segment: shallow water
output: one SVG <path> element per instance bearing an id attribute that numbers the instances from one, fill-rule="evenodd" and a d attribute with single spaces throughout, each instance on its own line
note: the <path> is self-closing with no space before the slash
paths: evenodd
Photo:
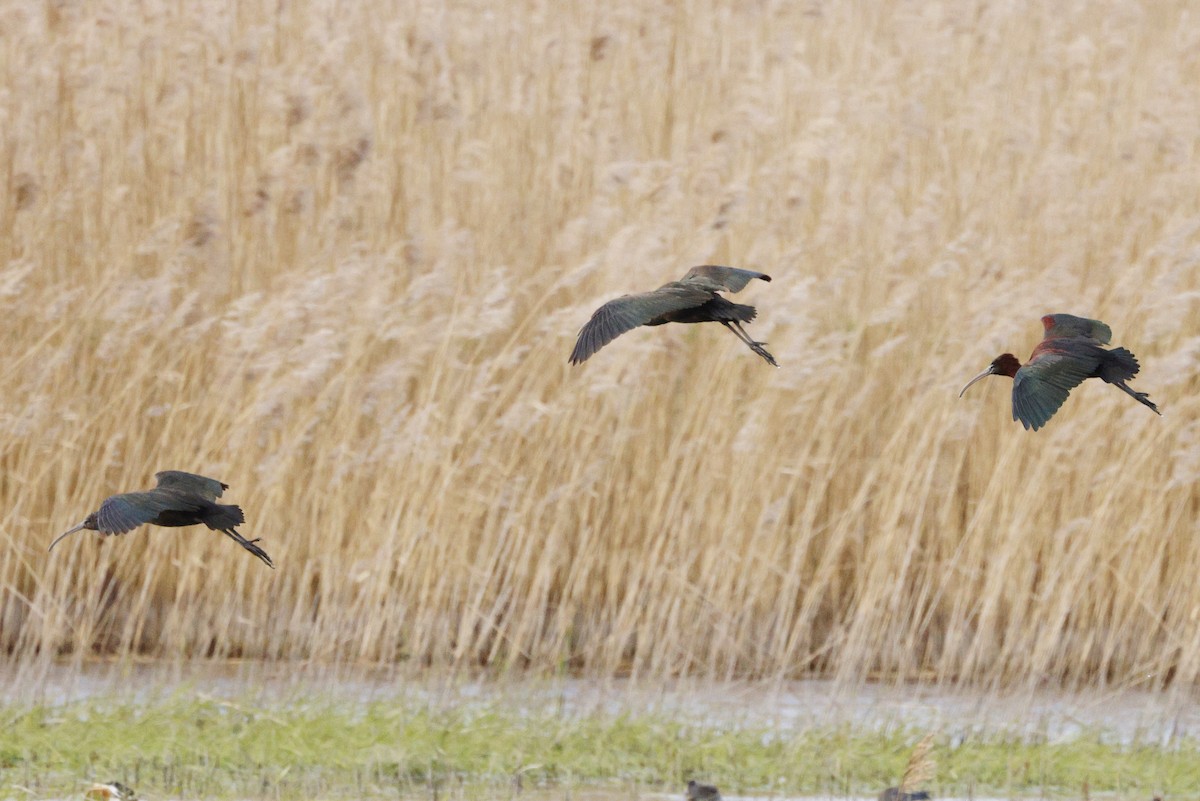
<path id="1" fill-rule="evenodd" d="M 90 699 L 149 702 L 177 693 L 265 706 L 339 702 L 350 706 L 392 700 L 439 709 L 501 708 L 519 715 L 552 712 L 567 716 L 638 714 L 645 713 L 718 728 L 745 726 L 770 729 L 782 736 L 801 731 L 841 726 L 859 730 L 937 731 L 951 749 L 973 737 L 1002 735 L 1049 744 L 1086 734 L 1113 743 L 1142 743 L 1168 747 L 1185 737 L 1200 738 L 1200 707 L 1189 691 L 1151 692 L 1136 690 L 1075 693 L 1044 691 L 989 694 L 919 685 L 869 685 L 846 687 L 831 681 L 765 682 L 750 683 L 682 681 L 653 683 L 628 680 L 500 680 L 446 679 L 427 673 L 415 677 L 387 671 L 241 663 L 211 665 L 116 664 L 95 662 L 0 671 L 0 703 L 8 705 L 55 705 Z M 388 797 L 440 801 L 617 801 L 621 799 L 683 800 L 683 793 L 663 793 L 648 787 L 583 787 L 566 785 L 547 789 L 448 788 L 438 795 L 405 792 Z M 848 799 L 876 800 L 859 796 L 729 796 L 726 801 Z M 0 799 L 40 797 L 15 785 L 0 786 Z M 88 783 L 81 783 L 78 793 L 65 798 L 80 798 Z M 961 801 L 994 801 L 978 797 Z"/>
<path id="2" fill-rule="evenodd" d="M 1132 690 L 1075 693 L 1041 690 L 1031 692 L 992 694 L 919 685 L 868 685 L 846 687 L 823 680 L 754 683 L 682 681 L 650 683 L 627 680 L 500 680 L 444 679 L 424 673 L 417 678 L 386 671 L 252 663 L 209 664 L 128 664 L 92 663 L 44 666 L 0 673 L 0 702 L 7 704 L 59 704 L 88 698 L 147 699 L 183 690 L 217 698 L 252 698 L 263 703 L 302 704 L 316 698 L 350 704 L 384 700 L 404 700 L 434 707 L 495 706 L 531 712 L 554 711 L 566 714 L 651 712 L 719 726 L 766 725 L 783 732 L 841 725 L 870 729 L 908 728 L 940 731 L 954 740 L 974 735 L 1001 733 L 1053 742 L 1089 732 L 1114 742 L 1167 744 L 1179 737 L 1200 737 L 1200 708 L 1196 693 L 1186 690 L 1159 692 Z"/>

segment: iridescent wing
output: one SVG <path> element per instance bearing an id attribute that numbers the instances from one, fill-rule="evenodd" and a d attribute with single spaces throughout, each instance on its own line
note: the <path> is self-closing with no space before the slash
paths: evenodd
<path id="1" fill-rule="evenodd" d="M 1087 353 L 1066 353 L 1045 351 L 1037 354 L 1028 363 L 1020 368 L 1015 375 L 1012 395 L 1014 420 L 1020 420 L 1026 429 L 1036 430 L 1045 425 L 1065 401 L 1071 390 L 1093 374 L 1099 364 L 1099 358 Z M 1096 351 L 1101 350 L 1095 346 L 1090 346 Z"/>
<path id="2" fill-rule="evenodd" d="M 156 519 L 160 513 L 170 510 L 179 510 L 179 503 L 177 499 L 153 491 L 118 494 L 106 499 L 95 514 L 97 530 L 105 534 L 123 534 Z"/>
<path id="3" fill-rule="evenodd" d="M 1095 340 L 1101 344 L 1107 344 L 1111 341 L 1112 333 L 1108 325 L 1098 320 L 1079 317 L 1073 315 L 1060 313 L 1043 316 L 1042 321 L 1045 329 L 1044 340 L 1068 337 L 1085 337 Z"/>
<path id="4" fill-rule="evenodd" d="M 158 488 L 175 490 L 184 493 L 191 493 L 211 501 L 216 501 L 229 486 L 214 479 L 182 471 L 168 470 L 155 473 Z"/>
<path id="5" fill-rule="evenodd" d="M 713 290 L 687 285 L 682 282 L 673 282 L 651 292 L 623 296 L 601 305 L 579 332 L 576 344 L 569 360 L 573 364 L 581 363 L 618 336 L 635 328 L 651 322 L 662 315 L 699 306 L 713 297 Z"/>
<path id="6" fill-rule="evenodd" d="M 770 282 L 770 276 L 760 272 L 731 267 L 714 265 L 692 267 L 678 283 L 696 286 L 712 292 L 722 291 L 739 292 L 753 279 L 759 279 Z"/>

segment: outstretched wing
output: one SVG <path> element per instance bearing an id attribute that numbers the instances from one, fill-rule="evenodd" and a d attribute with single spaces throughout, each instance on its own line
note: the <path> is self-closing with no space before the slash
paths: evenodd
<path id="1" fill-rule="evenodd" d="M 95 514 L 97 530 L 105 534 L 123 534 L 156 519 L 160 513 L 170 510 L 178 510 L 178 501 L 156 492 L 138 492 L 114 495 L 106 499 Z"/>
<path id="2" fill-rule="evenodd" d="M 1060 313 L 1042 316 L 1042 321 L 1045 329 L 1044 340 L 1068 337 L 1085 337 L 1095 340 L 1101 344 L 1107 344 L 1111 341 L 1112 333 L 1108 325 L 1098 320 L 1079 317 L 1073 315 Z"/>
<path id="3" fill-rule="evenodd" d="M 678 283 L 693 285 L 712 292 L 721 291 L 739 292 L 753 279 L 760 279 L 768 282 L 772 280 L 770 276 L 760 272 L 725 266 L 711 265 L 692 267 Z"/>
<path id="4" fill-rule="evenodd" d="M 195 494 L 210 501 L 214 501 L 221 496 L 228 485 L 211 478 L 176 470 L 165 470 L 155 474 L 158 488 L 177 490 L 181 492 Z"/>
<path id="5" fill-rule="evenodd" d="M 713 298 L 713 290 L 687 285 L 682 282 L 672 282 L 652 292 L 623 296 L 602 305 L 579 332 L 576 344 L 569 360 L 573 364 L 581 363 L 618 336 L 632 329 L 652 322 L 663 315 L 695 307 Z"/>
<path id="6" fill-rule="evenodd" d="M 1025 428 L 1036 430 L 1043 426 L 1064 403 L 1071 390 L 1093 374 L 1099 363 L 1099 358 L 1085 354 L 1068 354 L 1046 351 L 1035 355 L 1030 362 L 1019 369 L 1014 377 L 1013 394 L 1013 419 L 1021 421 Z"/>

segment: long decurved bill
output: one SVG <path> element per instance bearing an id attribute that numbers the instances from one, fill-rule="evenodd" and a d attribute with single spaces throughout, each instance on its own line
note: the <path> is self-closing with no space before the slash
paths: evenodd
<path id="1" fill-rule="evenodd" d="M 81 521 L 81 523 L 61 534 L 52 542 L 48 549 L 48 552 L 52 550 L 56 544 L 69 535 L 81 530 L 85 527 L 85 523 Z"/>
<path id="2" fill-rule="evenodd" d="M 995 374 L 994 366 L 989 366 L 989 367 L 969 381 L 960 392 L 959 397 L 961 398 L 966 391 L 971 386 L 982 379 L 994 374 Z"/>

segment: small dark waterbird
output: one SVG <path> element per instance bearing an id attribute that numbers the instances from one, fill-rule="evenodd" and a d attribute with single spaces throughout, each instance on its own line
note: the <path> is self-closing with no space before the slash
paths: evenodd
<path id="1" fill-rule="evenodd" d="M 878 795 L 878 801 L 928 801 L 932 798 L 927 791 L 903 792 L 897 787 L 888 787 Z"/>
<path id="2" fill-rule="evenodd" d="M 705 265 L 691 268 L 682 279 L 668 283 L 653 291 L 623 296 L 603 304 L 582 328 L 569 361 L 573 364 L 580 364 L 618 336 L 639 326 L 658 326 L 669 322 L 686 323 L 719 322 L 732 332 L 755 353 L 772 366 L 779 367 L 775 359 L 763 346 L 768 343 L 754 341 L 740 325 L 752 321 L 757 315 L 756 307 L 731 302 L 718 293 L 723 291 L 740 292 L 752 278 L 770 282 L 772 277 L 760 272 L 725 266 Z"/>
<path id="3" fill-rule="evenodd" d="M 274 565 L 269 555 L 256 544 L 260 539 L 246 540 L 234 527 L 246 522 L 240 506 L 215 503 L 228 485 L 214 479 L 180 471 L 168 470 L 156 473 L 157 486 L 150 491 L 118 494 L 107 498 L 96 512 L 91 513 L 79 524 L 60 535 L 51 544 L 49 550 L 65 537 L 82 529 L 96 531 L 104 536 L 124 534 L 144 524 L 172 527 L 190 526 L 202 523 L 211 529 L 221 531 L 273 569 Z"/>
<path id="4" fill-rule="evenodd" d="M 1041 317 L 1045 330 L 1044 338 L 1034 349 L 1028 362 L 1023 366 L 1011 352 L 998 356 L 989 367 L 966 384 L 960 392 L 960 398 L 971 385 L 992 374 L 1014 378 L 1012 395 L 1013 419 L 1021 422 L 1025 428 L 1036 430 L 1045 425 L 1067 398 L 1070 390 L 1089 378 L 1098 378 L 1117 387 L 1156 413 L 1162 415 L 1146 393 L 1134 391 L 1126 384 L 1139 372 L 1139 363 L 1130 351 L 1122 347 L 1107 349 L 1100 346 L 1110 344 L 1112 333 L 1110 327 L 1099 321 L 1066 314 L 1052 314 Z"/>
<path id="5" fill-rule="evenodd" d="M 713 785 L 699 783 L 694 780 L 689 780 L 687 785 L 686 798 L 690 801 L 721 801 L 722 797 L 717 787 Z"/>

